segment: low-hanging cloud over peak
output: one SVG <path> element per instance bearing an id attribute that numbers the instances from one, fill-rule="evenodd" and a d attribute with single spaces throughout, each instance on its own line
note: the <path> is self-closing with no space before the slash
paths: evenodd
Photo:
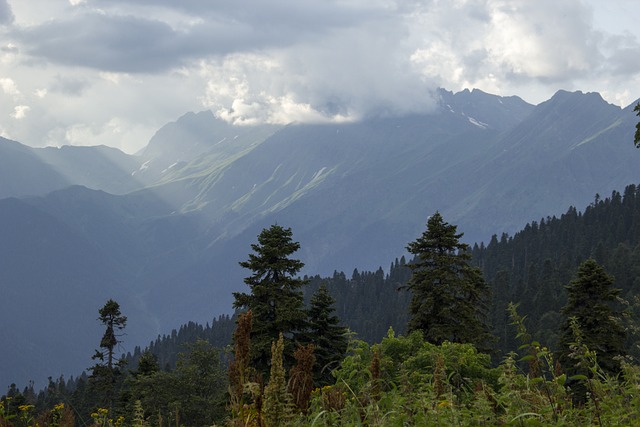
<path id="1" fill-rule="evenodd" d="M 609 10 L 595 0 L 536 0 L 460 0 L 448 2 L 432 0 L 346 0 L 306 1 L 294 0 L 214 2 L 207 0 L 77 0 L 66 3 L 43 0 L 0 0 L 0 28 L 6 41 L 0 50 L 0 78 L 11 78 L 24 96 L 47 93 L 38 102 L 60 102 L 62 95 L 72 95 L 74 104 L 98 96 L 115 97 L 101 104 L 101 130 L 112 120 L 149 122 L 149 115 L 171 119 L 185 111 L 206 107 L 230 122 L 237 123 L 356 120 L 368 116 L 429 112 L 434 106 L 432 91 L 439 86 L 453 90 L 476 87 L 495 94 L 516 94 L 536 103 L 560 88 L 605 92 L 613 102 L 633 101 L 633 87 L 640 87 L 640 44 L 637 31 L 606 32 L 601 15 Z M 13 104 L 0 114 L 11 115 L 18 104 Z M 59 123 L 62 131 L 79 123 Z M 619 14 L 628 0 L 615 5 Z M 1 127 L 11 130 L 10 122 Z M 31 102 L 33 112 L 39 108 Z"/>

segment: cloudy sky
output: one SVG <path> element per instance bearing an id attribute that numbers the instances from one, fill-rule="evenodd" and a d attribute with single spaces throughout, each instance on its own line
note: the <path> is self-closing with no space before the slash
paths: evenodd
<path id="1" fill-rule="evenodd" d="M 640 96 L 640 5 L 634 0 L 196 0 L 0 0 L 0 135 L 33 146 L 107 144 L 132 153 L 143 147 L 158 128 L 188 111 L 211 110 L 221 118 L 236 123 L 357 120 L 372 115 L 427 111 L 434 106 L 430 92 L 438 86 L 455 91 L 473 87 L 501 95 L 517 95 L 534 104 L 547 100 L 557 89 L 598 91 L 611 103 L 625 107 Z"/>

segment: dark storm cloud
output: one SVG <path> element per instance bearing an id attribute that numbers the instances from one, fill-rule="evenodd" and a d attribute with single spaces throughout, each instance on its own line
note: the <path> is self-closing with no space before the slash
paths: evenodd
<path id="1" fill-rule="evenodd" d="M 217 33 L 211 29 L 207 41 L 201 31 L 196 35 L 177 32 L 166 23 L 129 16 L 110 16 L 94 13 L 83 15 L 82 19 L 50 21 L 39 26 L 25 29 L 17 34 L 18 39 L 22 42 L 25 52 L 33 56 L 44 58 L 56 63 L 94 68 L 107 71 L 130 72 L 146 72 L 161 71 L 180 65 L 191 58 L 213 48 L 207 47 L 223 44 L 225 29 L 220 27 Z"/>
<path id="2" fill-rule="evenodd" d="M 121 0 L 98 0 L 91 3 L 104 8 L 108 8 L 119 4 L 124 6 L 133 5 L 149 7 L 160 7 L 180 12 L 186 15 L 200 17 L 206 20 L 211 18 L 244 23 L 256 29 L 256 33 L 277 29 L 279 32 L 288 33 L 295 30 L 294 34 L 299 34 L 300 29 L 304 32 L 323 31 L 328 27 L 337 26 L 348 26 L 357 20 L 367 19 L 373 14 L 379 14 L 381 9 L 370 2 L 362 1 L 347 2 L 332 0 L 316 1 L 312 2 L 297 0 L 273 0 L 269 1 L 255 0 L 219 1 L 213 2 L 209 0 L 139 0 L 134 2 Z"/>
<path id="3" fill-rule="evenodd" d="M 12 23 L 14 19 L 14 16 L 11 8 L 7 2 L 7 0 L 0 0 L 0 25 L 7 25 Z"/>
<path id="4" fill-rule="evenodd" d="M 123 14 L 117 10 L 112 10 L 118 1 L 100 1 L 91 3 L 106 7 L 105 11 L 80 13 L 71 18 L 49 21 L 38 26 L 20 29 L 15 35 L 22 44 L 26 53 L 60 64 L 81 66 L 108 71 L 137 73 L 141 72 L 158 73 L 204 57 L 227 54 L 232 52 L 253 51 L 265 48 L 287 46 L 331 29 L 349 25 L 355 19 L 363 19 L 353 7 L 349 8 L 321 2 L 315 6 L 302 2 L 274 1 L 270 2 L 248 1 L 233 2 L 187 1 L 155 1 L 144 0 L 133 3 L 120 2 L 125 8 L 126 5 L 163 7 L 174 13 L 178 13 L 194 22 L 176 28 L 163 20 L 143 17 L 137 8 L 137 16 Z"/>

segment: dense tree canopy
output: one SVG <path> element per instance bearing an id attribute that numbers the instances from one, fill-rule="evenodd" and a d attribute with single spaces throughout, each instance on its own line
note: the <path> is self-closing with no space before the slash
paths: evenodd
<path id="1" fill-rule="evenodd" d="M 489 288 L 483 277 L 480 269 L 469 264 L 470 259 L 469 246 L 459 241 L 462 234 L 456 233 L 457 227 L 444 221 L 440 213 L 436 212 L 427 222 L 427 229 L 418 239 L 408 244 L 407 249 L 417 257 L 409 266 L 412 271 L 412 275 L 406 287 L 411 291 L 409 331 L 422 330 L 427 341 L 438 345 L 446 341 L 475 344 L 482 351 L 489 351 L 490 336 L 486 322 L 486 309 L 489 293 Z"/>

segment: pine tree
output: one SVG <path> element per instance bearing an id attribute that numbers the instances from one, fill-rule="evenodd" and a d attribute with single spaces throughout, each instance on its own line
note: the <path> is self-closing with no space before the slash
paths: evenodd
<path id="1" fill-rule="evenodd" d="M 324 282 L 310 300 L 308 340 L 314 344 L 316 362 L 314 368 L 314 372 L 315 382 L 317 386 L 329 385 L 333 382 L 331 371 L 337 368 L 340 362 L 344 357 L 348 345 L 347 328 L 340 326 L 340 320 L 334 313 L 334 307 L 335 301 L 329 293 Z"/>
<path id="2" fill-rule="evenodd" d="M 288 258 L 301 247 L 298 242 L 293 242 L 291 229 L 274 225 L 262 231 L 258 237 L 258 244 L 250 245 L 255 253 L 249 255 L 249 261 L 239 262 L 242 267 L 252 270 L 253 274 L 244 280 L 251 290 L 251 294 L 235 292 L 234 308 L 247 309 L 252 311 L 253 326 L 251 332 L 251 340 L 252 366 L 264 374 L 268 374 L 271 355 L 271 344 L 282 332 L 285 340 L 285 366 L 292 366 L 295 343 L 305 331 L 307 314 L 304 309 L 304 300 L 301 288 L 308 281 L 294 277 L 304 265 L 300 260 Z"/>
<path id="3" fill-rule="evenodd" d="M 417 257 L 409 266 L 413 273 L 406 286 L 411 292 L 409 331 L 422 330 L 427 341 L 438 345 L 445 341 L 474 344 L 480 351 L 490 351 L 491 336 L 486 321 L 487 306 L 489 299 L 489 288 L 479 268 L 470 265 L 469 246 L 459 241 L 463 233 L 456 234 L 457 227 L 444 221 L 440 213 L 436 212 L 427 222 L 427 230 L 416 240 L 408 244 L 407 249 Z"/>
<path id="4" fill-rule="evenodd" d="M 618 314 L 612 307 L 620 290 L 613 287 L 614 281 L 612 277 L 608 275 L 602 266 L 592 259 L 588 259 L 579 266 L 576 277 L 566 288 L 568 293 L 567 303 L 561 311 L 565 319 L 561 327 L 560 350 L 559 360 L 567 372 L 571 374 L 579 373 L 575 361 L 571 358 L 572 344 L 576 341 L 571 325 L 571 319 L 575 318 L 581 333 L 581 342 L 591 350 L 596 352 L 598 364 L 604 371 L 615 374 L 619 372 L 620 366 L 615 357 L 624 354 L 625 331 L 616 318 Z"/>

